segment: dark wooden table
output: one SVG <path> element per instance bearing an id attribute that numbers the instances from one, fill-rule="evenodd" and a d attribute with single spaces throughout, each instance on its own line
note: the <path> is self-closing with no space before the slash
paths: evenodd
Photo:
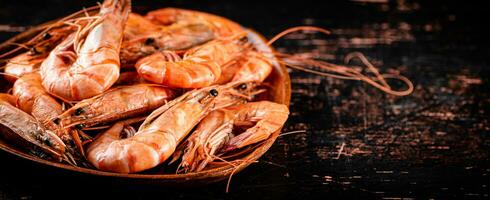
<path id="1" fill-rule="evenodd" d="M 364 53 L 384 72 L 400 73 L 410 78 L 416 87 L 412 95 L 405 97 L 391 96 L 361 82 L 323 78 L 291 70 L 293 89 L 290 118 L 283 131 L 305 130 L 307 132 L 282 136 L 260 161 L 233 177 L 229 194 L 225 194 L 225 182 L 197 188 L 173 189 L 154 186 L 121 184 L 64 174 L 45 174 L 41 167 L 2 152 L 0 154 L 0 199 L 87 198 L 141 199 L 146 198 L 263 199 L 346 198 L 383 198 L 390 199 L 413 198 L 457 199 L 466 198 L 488 198 L 490 107 L 490 100 L 488 31 L 483 30 L 489 24 L 485 20 L 486 6 L 460 2 L 426 2 L 406 1 L 367 3 L 360 1 L 333 2 L 326 4 L 306 0 L 287 3 L 265 3 L 214 1 L 134 2 L 134 11 L 139 12 L 161 7 L 172 6 L 206 11 L 227 17 L 270 37 L 289 26 L 312 25 L 328 28 L 334 33 L 330 36 L 294 34 L 275 45 L 279 50 L 291 52 L 315 52 L 322 59 L 340 64 L 347 53 L 357 51 Z M 9 0 L 0 6 L 0 42 L 31 26 L 62 16 L 95 4 L 91 1 L 66 1 L 59 0 L 22 2 Z"/>

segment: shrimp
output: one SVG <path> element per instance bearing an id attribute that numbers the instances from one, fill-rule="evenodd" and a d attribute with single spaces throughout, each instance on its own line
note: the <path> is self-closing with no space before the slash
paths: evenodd
<path id="1" fill-rule="evenodd" d="M 177 160 L 180 155 L 182 155 L 182 161 L 178 168 L 183 168 L 185 172 L 196 171 L 202 170 L 207 164 L 215 159 L 215 157 L 209 155 L 215 155 L 228 138 L 232 137 L 231 135 L 233 127 L 233 118 L 233 114 L 223 109 L 219 109 L 212 112 L 203 119 L 195 130 L 184 143 L 184 144 L 178 147 L 177 152 L 174 156 L 173 160 Z"/>
<path id="2" fill-rule="evenodd" d="M 102 94 L 79 102 L 72 107 L 61 114 L 57 118 L 63 128 L 69 128 L 74 127 L 78 128 L 89 127 L 99 124 L 111 122 L 126 118 L 133 117 L 147 113 L 163 105 L 174 98 L 177 93 L 167 88 L 158 85 L 150 84 L 138 84 L 134 85 L 117 87 L 107 91 Z"/>
<path id="3" fill-rule="evenodd" d="M 234 37 L 245 34 L 245 30 L 238 24 L 228 19 L 221 17 L 201 12 L 175 8 L 170 7 L 156 10 L 147 13 L 146 18 L 157 24 L 167 25 L 175 23 L 188 24 L 197 22 L 204 23 L 213 30 L 213 32 L 216 38 L 221 38 Z"/>
<path id="4" fill-rule="evenodd" d="M 63 131 L 59 131 L 59 121 L 54 119 L 63 112 L 63 106 L 54 98 L 50 94 L 46 92 L 41 83 L 42 82 L 39 73 L 30 73 L 22 76 L 14 83 L 13 90 L 13 94 L 17 99 L 17 106 L 26 113 L 30 114 L 43 125 L 46 129 L 54 132 L 67 146 L 69 153 L 73 154 L 76 152 L 75 148 L 77 148 L 79 153 L 83 155 L 84 151 L 83 152 L 82 142 L 76 130 Z M 70 146 L 74 142 L 75 147 Z"/>
<path id="5" fill-rule="evenodd" d="M 157 52 L 158 51 L 183 51 L 205 43 L 214 39 L 230 38 L 245 34 L 245 30 L 239 25 L 225 18 L 195 11 L 173 8 L 165 8 L 149 12 L 145 17 L 133 13 L 130 14 L 125 31 L 125 40 L 122 45 L 121 52 L 121 62 L 123 66 L 133 66 L 139 59 Z"/>
<path id="6" fill-rule="evenodd" d="M 42 85 L 41 77 L 39 73 L 30 73 L 24 75 L 17 80 L 14 84 L 13 89 L 13 95 L 18 98 L 17 106 L 22 110 L 32 115 L 43 124 L 49 124 L 49 122 L 63 112 L 62 105 L 48 93 L 45 90 Z"/>
<path id="7" fill-rule="evenodd" d="M 175 23 L 171 25 L 163 25 L 155 23 L 140 15 L 134 13 L 130 13 L 125 27 L 124 36 L 124 41 L 127 42 L 131 41 L 135 43 L 135 39 L 148 45 L 152 44 L 156 47 L 161 48 L 168 46 L 175 48 L 186 49 L 186 47 L 182 47 L 178 45 L 172 45 L 167 43 L 179 44 L 180 43 L 188 44 L 195 43 L 201 39 L 198 38 L 208 38 L 204 40 L 214 39 L 214 34 L 212 29 L 202 22 L 196 20 L 191 22 L 181 23 Z M 184 39 L 188 39 L 190 41 L 182 40 Z M 199 44 L 206 41 L 198 42 Z M 177 41 L 171 41 L 173 40 L 179 40 Z"/>
<path id="8" fill-rule="evenodd" d="M 233 95 L 242 91 L 240 88 L 236 89 L 237 83 L 231 83 L 223 86 L 213 86 L 190 91 L 173 100 L 165 105 L 157 109 L 150 114 L 132 137 L 121 139 L 121 132 L 127 124 L 121 122 L 117 123 L 108 130 L 100 135 L 87 149 L 87 159 L 97 168 L 101 170 L 123 173 L 132 173 L 141 171 L 152 168 L 165 161 L 171 156 L 177 146 L 200 120 L 214 109 L 218 109 L 231 102 L 218 101 L 219 98 Z M 223 104 L 218 106 L 217 102 Z"/>
<path id="9" fill-rule="evenodd" d="M 12 104 L 15 99 L 13 96 L 6 94 L 0 94 L 0 134 L 13 142 L 15 142 L 36 154 L 40 151 L 48 154 L 56 158 L 61 158 L 61 157 L 65 150 L 65 145 L 53 132 L 46 130 L 42 124 L 38 122 L 35 118 L 17 108 Z"/>
<path id="10" fill-rule="evenodd" d="M 119 77 L 120 63 L 119 59 L 120 47 L 122 41 L 124 24 L 130 11 L 130 0 L 105 0 L 101 7 L 98 18 L 94 21 L 84 26 L 75 34 L 71 34 L 55 48 L 41 65 L 41 74 L 44 86 L 48 92 L 64 100 L 80 100 L 92 97 L 102 93 L 111 87 Z"/>
<path id="11" fill-rule="evenodd" d="M 71 26 L 63 26 L 59 27 L 55 27 L 45 32 L 39 39 L 35 40 L 33 46 L 29 43 L 21 46 L 29 49 L 29 51 L 18 55 L 8 60 L 5 66 L 4 72 L 15 77 L 20 77 L 24 74 L 33 72 L 38 71 L 41 64 L 48 55 L 50 51 L 54 48 L 54 46 L 60 42 L 70 34 L 75 29 Z M 7 80 L 11 82 L 16 81 L 9 76 L 6 76 Z"/>
<path id="12" fill-rule="evenodd" d="M 159 52 L 144 58 L 138 61 L 135 66 L 141 77 L 151 82 L 171 87 L 182 88 L 199 88 L 208 86 L 219 80 L 221 73 L 221 66 L 236 58 L 243 48 L 237 41 L 219 40 L 215 40 L 190 50 L 184 55 L 182 60 L 176 55 L 171 54 L 166 54 Z"/>
<path id="13" fill-rule="evenodd" d="M 152 54 L 158 51 L 182 51 L 209 41 L 215 38 L 211 28 L 202 23 L 180 24 L 169 26 L 164 26 L 155 24 L 143 17 L 133 13 L 131 13 L 126 25 L 124 39 L 121 49 L 121 65 L 126 68 L 128 67 L 133 67 L 138 60 L 144 57 Z"/>
<path id="14" fill-rule="evenodd" d="M 222 71 L 221 77 L 215 84 L 220 84 L 237 81 L 250 82 L 263 82 L 269 75 L 272 72 L 273 66 L 278 65 L 278 59 L 274 55 L 273 50 L 270 46 L 265 43 L 265 40 L 253 32 L 247 29 L 247 41 L 254 48 L 246 48 L 240 56 L 232 62 L 227 63 L 221 67 Z"/>
<path id="15" fill-rule="evenodd" d="M 252 102 L 216 110 L 212 112 L 204 118 L 195 131 L 189 137 L 183 148 L 185 149 L 182 157 L 182 161 L 179 167 L 183 167 L 185 172 L 194 171 L 200 171 L 205 168 L 207 164 L 217 158 L 218 155 L 262 141 L 270 137 L 270 135 L 281 128 L 288 118 L 289 113 L 288 106 L 268 101 L 260 101 L 258 102 Z M 234 134 L 236 128 L 248 128 L 242 133 Z"/>
<path id="16" fill-rule="evenodd" d="M 121 63 L 125 68 L 132 67 L 140 59 L 144 57 L 160 51 L 182 51 L 209 41 L 213 38 L 212 32 L 205 26 L 198 24 L 185 25 L 187 26 L 170 27 L 165 30 L 160 31 L 156 34 L 145 35 L 132 40 L 123 42 L 121 50 Z"/>

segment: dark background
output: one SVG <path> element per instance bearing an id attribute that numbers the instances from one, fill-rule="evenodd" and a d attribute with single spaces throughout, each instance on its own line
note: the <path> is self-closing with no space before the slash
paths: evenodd
<path id="1" fill-rule="evenodd" d="M 305 130 L 307 132 L 282 136 L 259 161 L 233 177 L 229 194 L 225 194 L 225 182 L 195 188 L 171 189 L 163 187 L 120 183 L 54 172 L 48 173 L 41 167 L 1 151 L 0 156 L 0 199 L 81 198 L 141 199 L 146 198 L 262 199 L 352 198 L 384 198 L 388 199 L 411 198 L 459 199 L 464 198 L 488 199 L 490 97 L 489 92 L 489 62 L 487 6 L 468 1 L 395 1 L 372 3 L 353 1 L 330 1 L 323 3 L 316 1 L 276 2 L 220 1 L 134 1 L 134 12 L 143 12 L 161 7 L 169 6 L 200 10 L 227 17 L 247 27 L 252 27 L 269 38 L 288 27 L 303 25 L 313 25 L 330 29 L 334 34 L 327 36 L 297 33 L 276 44 L 278 50 L 297 53 L 315 52 L 320 59 L 340 64 L 347 53 L 357 51 L 364 53 L 384 72 L 398 72 L 410 78 L 416 86 L 414 93 L 406 97 L 393 97 L 360 82 L 322 78 L 291 70 L 293 89 L 290 118 L 282 131 Z M 69 1 L 59 0 L 37 1 L 2 1 L 0 5 L 0 42 L 5 40 L 32 26 L 61 17 L 85 7 L 95 5 L 95 1 Z"/>

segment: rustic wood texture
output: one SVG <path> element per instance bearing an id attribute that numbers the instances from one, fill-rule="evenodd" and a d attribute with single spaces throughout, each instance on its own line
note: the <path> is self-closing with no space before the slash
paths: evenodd
<path id="1" fill-rule="evenodd" d="M 98 191 L 110 191 L 97 197 L 150 198 L 243 198 L 252 199 L 305 198 L 319 196 L 324 198 L 357 197 L 397 199 L 402 198 L 488 198 L 490 102 L 488 31 L 483 30 L 485 6 L 462 3 L 402 1 L 384 3 L 334 2 L 324 5 L 314 1 L 256 4 L 244 1 L 232 3 L 224 1 L 208 1 L 190 2 L 179 1 L 168 3 L 135 2 L 135 11 L 143 11 L 153 8 L 167 6 L 183 7 L 218 14 L 255 29 L 269 37 L 288 27 L 298 25 L 316 25 L 331 29 L 333 34 L 329 37 L 300 33 L 291 35 L 274 45 L 281 51 L 296 52 L 314 52 L 316 57 L 340 64 L 347 53 L 357 51 L 364 53 L 384 72 L 400 73 L 410 78 L 416 86 L 414 93 L 407 97 L 393 97 L 360 82 L 323 78 L 291 70 L 292 87 L 291 116 L 282 132 L 304 130 L 306 132 L 280 136 L 270 150 L 255 164 L 233 177 L 229 194 L 224 193 L 226 183 L 222 182 L 204 187 L 181 189 L 168 189 L 146 183 L 129 185 L 123 181 L 106 180 L 61 173 L 44 174 L 38 173 L 43 167 L 31 166 L 29 162 L 1 153 L 2 165 L 0 187 L 0 198 L 21 198 L 52 197 L 54 188 L 65 196 L 76 194 L 91 198 Z M 9 24 L 18 29 L 49 20 L 74 11 L 82 5 L 75 3 L 59 5 L 52 1 L 41 5 L 36 10 L 57 9 L 65 13 L 32 12 L 14 2 L 0 9 L 0 24 Z M 13 33 L 1 33 L 0 39 L 11 37 Z M 82 2 L 88 7 L 92 2 Z"/>

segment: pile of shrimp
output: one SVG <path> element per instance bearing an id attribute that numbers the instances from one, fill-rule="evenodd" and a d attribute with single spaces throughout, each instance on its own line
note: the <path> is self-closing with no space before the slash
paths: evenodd
<path id="1" fill-rule="evenodd" d="M 178 173 L 198 172 L 211 168 L 218 162 L 227 163 L 259 145 L 282 127 L 288 118 L 289 112 L 288 106 L 260 98 L 272 87 L 266 81 L 276 64 L 284 64 L 292 68 L 331 77 L 363 81 L 390 94 L 402 96 L 411 93 L 413 86 L 409 80 L 400 75 L 382 74 L 361 54 L 351 54 L 348 59 L 359 58 L 375 76 L 367 76 L 355 68 L 273 51 L 270 44 L 289 33 L 304 30 L 321 32 L 328 34 L 327 30 L 314 27 L 297 27 L 284 31 L 267 42 L 252 35 L 250 31 L 225 18 L 195 11 L 173 8 L 158 9 L 142 15 L 131 13 L 131 0 L 105 0 L 100 6 L 84 10 L 60 20 L 47 27 L 40 33 L 14 50 L 0 55 L 0 59 L 7 59 L 2 75 L 12 84 L 10 91 L 0 94 L 0 131 L 2 136 L 17 143 L 30 152 L 42 158 L 116 173 L 136 173 L 151 169 L 164 163 L 174 164 Z M 390 77 L 406 82 L 408 89 L 395 92 L 386 81 Z M 97 11 L 97 14 L 89 15 L 88 11 Z"/>

